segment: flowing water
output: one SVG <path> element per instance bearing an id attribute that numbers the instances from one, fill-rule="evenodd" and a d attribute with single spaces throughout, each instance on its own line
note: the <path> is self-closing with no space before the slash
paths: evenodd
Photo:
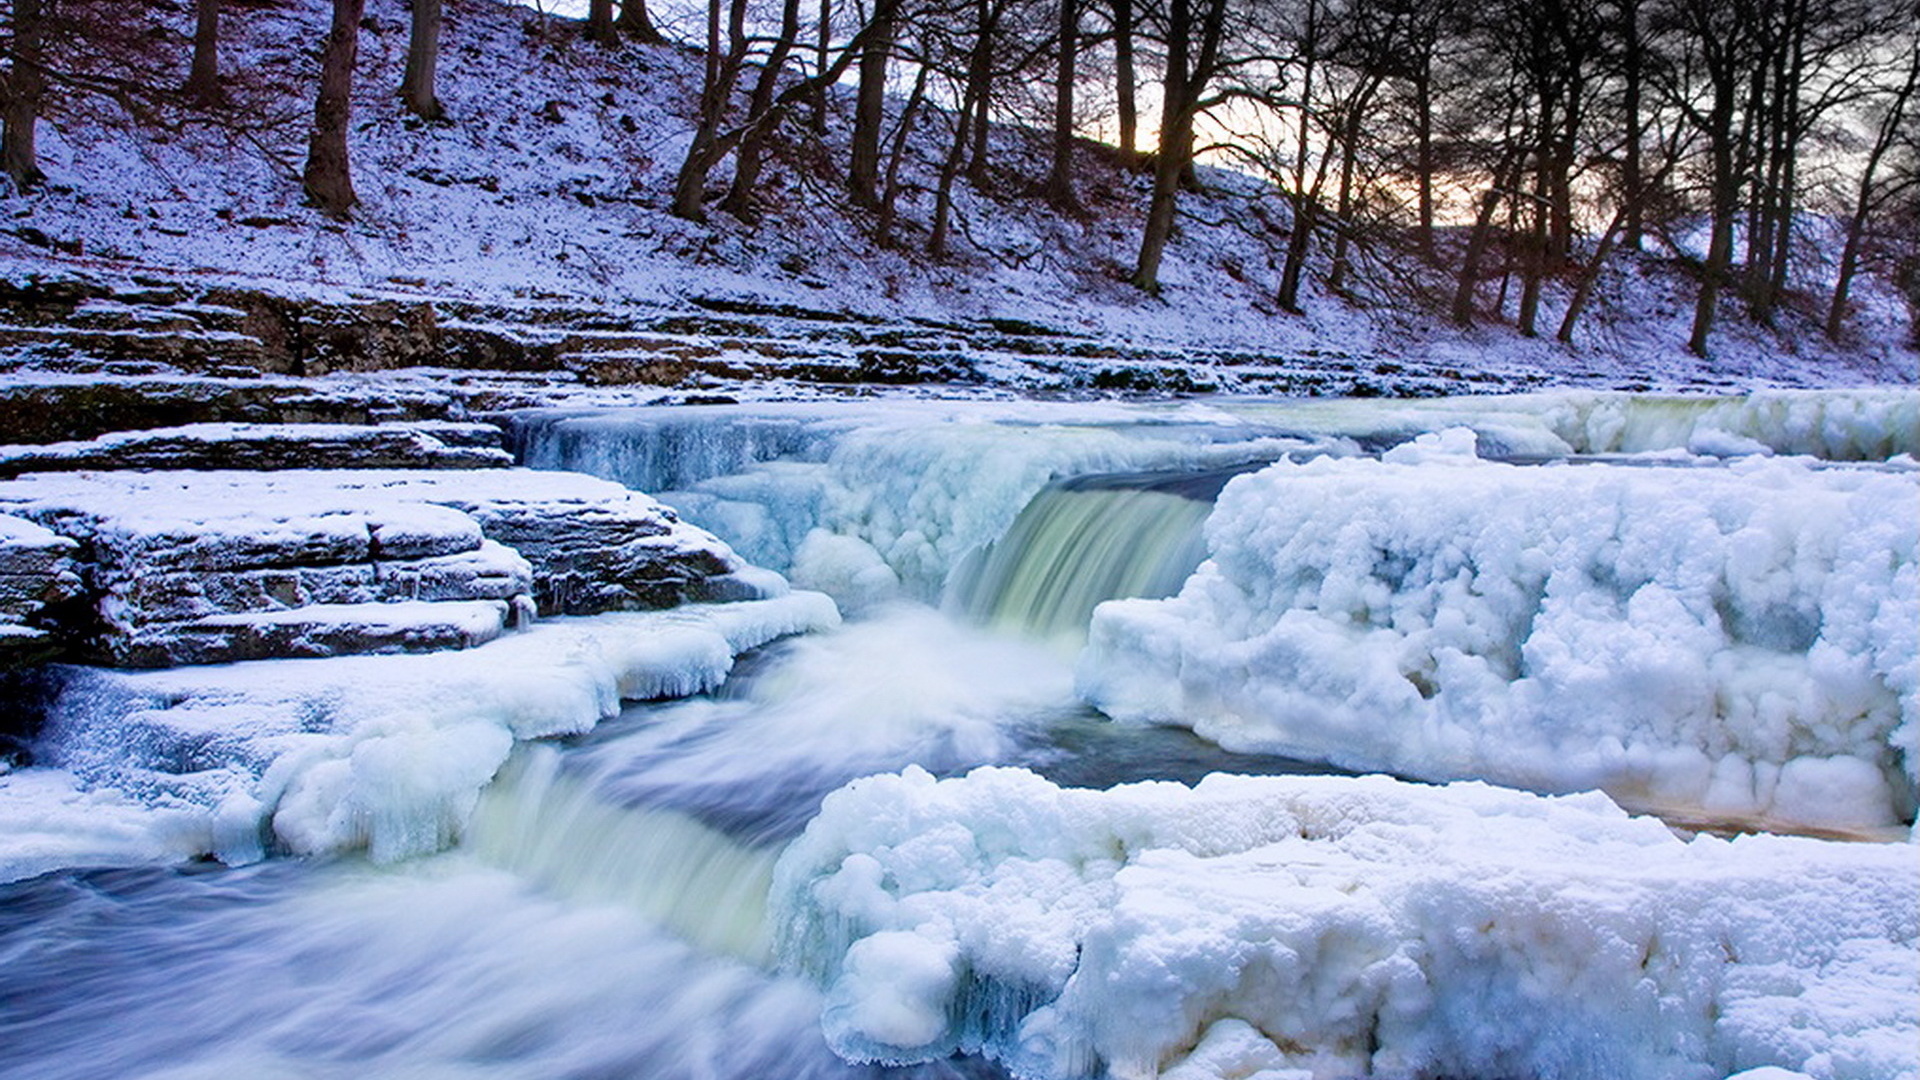
<path id="1" fill-rule="evenodd" d="M 1301 437 L 1304 424 L 1184 414 L 1058 425 L 1054 414 L 901 435 L 900 426 L 781 414 L 755 419 L 649 415 L 539 419 L 523 429 L 521 452 L 535 466 L 590 469 L 657 492 L 755 558 L 807 584 L 862 583 L 839 598 L 859 615 L 837 631 L 782 642 L 745 657 L 720 692 L 677 702 L 637 704 L 583 737 L 521 746 L 475 807 L 462 842 L 444 854 L 381 867 L 354 856 L 218 867 L 67 870 L 0 887 L 0 1076 L 15 1078 L 194 1077 L 645 1078 L 998 1077 L 993 1063 L 963 1058 L 910 1068 L 848 1065 L 829 1053 L 819 1029 L 820 991 L 770 968 L 766 903 L 773 863 L 829 792 L 862 775 L 918 764 L 941 776 L 989 763 L 1023 764 L 1062 784 L 1101 787 L 1150 777 L 1192 781 L 1210 772 L 1326 771 L 1285 757 L 1230 753 L 1180 727 L 1117 727 L 1084 705 L 1074 691 L 1074 655 L 1095 604 L 1110 597 L 1171 595 L 1203 559 L 1202 525 L 1231 476 L 1284 455 L 1356 453 L 1408 420 L 1321 422 L 1319 435 Z M 1533 429 L 1513 420 L 1504 429 L 1511 444 Z"/>
<path id="2" fill-rule="evenodd" d="M 636 705 L 579 739 L 523 746 L 484 794 L 458 847 L 438 856 L 381 868 L 357 858 L 54 873 L 0 889 L 0 1076 L 29 1078 L 170 1077 L 993 1077 L 997 1068 L 976 1058 L 905 1069 L 847 1065 L 828 1052 L 818 1029 L 818 990 L 770 970 L 766 903 L 773 862 L 830 791 L 859 776 L 916 763 L 948 775 L 985 763 L 1021 763 L 1068 784 L 1105 785 L 1151 777 L 1193 780 L 1213 770 L 1321 771 L 1286 759 L 1232 756 L 1179 729 L 1118 732 L 1073 697 L 1070 653 L 1042 643 L 1079 634 L 1094 603 L 1109 596 L 1170 593 L 1200 559 L 1199 525 L 1225 474 L 1175 480 L 1123 477 L 1047 486 L 941 610 L 903 599 L 831 633 L 786 641 L 743 658 L 721 692 L 684 701 Z M 598 448 L 609 468 L 687 483 L 789 451 L 806 455 L 818 440 L 780 426 L 746 429 L 720 449 L 676 428 L 641 451 Z"/>

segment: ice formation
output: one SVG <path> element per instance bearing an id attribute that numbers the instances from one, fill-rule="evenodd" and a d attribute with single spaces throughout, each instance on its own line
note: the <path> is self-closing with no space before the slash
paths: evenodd
<path id="1" fill-rule="evenodd" d="M 823 1025 L 835 1050 L 853 1060 L 932 1061 L 959 1049 L 985 1051 L 1023 1078 L 1288 1078 L 1327 1076 L 1526 1076 L 1605 1080 L 1706 1080 L 1735 1074 L 1881 1080 L 1920 1070 L 1920 869 L 1908 844 L 1846 844 L 1779 836 L 1681 840 L 1655 819 L 1628 817 L 1600 794 L 1545 797 L 1469 783 L 1434 788 L 1384 778 L 1210 777 L 1194 788 L 1159 781 L 1099 791 L 1057 787 L 1023 770 L 991 768 L 942 782 L 915 768 L 860 780 L 835 793 L 775 869 L 774 922 L 782 962 L 826 988 Z"/>
<path id="2" fill-rule="evenodd" d="M 1474 458 L 1474 433 L 1456 429 L 1398 447 L 1379 460 L 1325 458 L 1277 465 L 1228 485 L 1206 527 L 1211 557 L 1173 599 L 1111 602 L 1096 611 L 1079 679 L 1087 700 L 1123 721 L 1181 724 L 1229 748 L 1278 752 L 1431 779 L 1480 778 L 1548 791 L 1600 788 L 1637 807 L 1816 829 L 1885 830 L 1913 820 L 1920 758 L 1920 474 L 1909 465 L 1828 468 L 1801 458 L 1748 458 L 1731 464 L 1507 465 Z"/>
<path id="3" fill-rule="evenodd" d="M 690 420 L 684 410 L 639 409 L 579 415 L 545 415 L 519 429 L 522 452 L 529 462 L 608 476 L 655 494 L 695 523 L 722 536 L 749 562 L 793 573 L 799 583 L 853 589 L 835 599 L 868 600 L 884 566 L 898 581 L 901 594 L 926 601 L 937 600 L 949 574 L 964 557 L 1002 535 L 1034 495 L 1056 479 L 1092 473 L 1200 469 L 1268 460 L 1324 441 L 1287 437 L 1214 408 L 1146 409 L 1096 404 L 1076 405 L 898 402 L 859 409 L 760 406 L 707 410 Z M 819 529 L 840 538 L 831 549 L 807 542 Z"/>
<path id="4" fill-rule="evenodd" d="M 73 838 L 57 853 L 29 834 L 0 837 L 0 881 L 85 861 L 94 836 L 118 859 L 130 846 L 155 859 L 211 852 L 229 863 L 257 859 L 267 850 L 313 853 L 365 848 L 376 861 L 388 862 L 437 850 L 459 837 L 476 798 L 519 740 L 586 731 L 626 701 L 688 695 L 712 688 L 725 678 L 736 654 L 784 635 L 827 628 L 839 622 L 833 604 L 818 593 L 794 592 L 776 599 L 552 620 L 465 652 L 272 661 L 153 671 L 56 668 L 57 688 L 35 751 L 44 766 L 0 777 L 0 799 L 10 820 L 49 821 L 42 833 Z M 86 823 L 104 806 L 123 824 L 144 820 L 149 837 L 136 843 L 122 836 L 134 823 L 107 834 Z"/>

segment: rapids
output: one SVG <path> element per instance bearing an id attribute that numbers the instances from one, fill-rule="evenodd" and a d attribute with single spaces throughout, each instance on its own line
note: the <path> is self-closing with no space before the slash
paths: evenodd
<path id="1" fill-rule="evenodd" d="M 1920 396 L 1863 393 L 1688 402 L 1601 395 L 1399 403 L 1118 405 L 881 403 L 524 414 L 514 419 L 515 452 L 531 467 L 588 471 L 654 493 L 755 561 L 835 597 L 849 621 L 743 654 L 719 689 L 678 700 L 640 701 L 582 734 L 520 742 L 443 852 L 376 865 L 356 850 L 236 865 L 77 865 L 0 885 L 0 1078 L 416 1077 L 454 1078 L 987 1078 L 1011 1075 L 977 1052 L 911 1065 L 850 1064 L 833 1053 L 820 1025 L 826 990 L 782 964 L 769 899 L 781 857 L 831 794 L 861 777 L 913 768 L 952 778 L 984 765 L 1018 765 L 1069 789 L 1208 776 L 1382 771 L 1439 780 L 1500 773 L 1421 710 L 1438 700 L 1448 721 L 1484 706 L 1515 722 L 1496 694 L 1551 660 L 1549 642 L 1525 637 L 1575 606 L 1585 618 L 1559 645 L 1579 650 L 1612 633 L 1702 657 L 1589 685 L 1596 696 L 1639 685 L 1698 702 L 1685 680 L 1732 672 L 1720 699 L 1752 689 L 1751 730 L 1709 737 L 1678 780 L 1657 770 L 1691 739 L 1679 704 L 1664 747 L 1626 758 L 1653 794 L 1706 793 L 1703 819 L 1753 810 L 1756 784 L 1869 776 L 1886 791 L 1858 808 L 1883 834 L 1912 824 L 1916 686 L 1911 641 L 1872 651 L 1894 624 L 1853 602 L 1861 590 L 1912 590 L 1915 570 L 1898 528 L 1885 576 L 1821 577 L 1852 548 L 1785 509 L 1728 540 L 1723 568 L 1671 583 L 1597 546 L 1576 546 L 1589 596 L 1553 580 L 1550 545 L 1494 537 L 1468 550 L 1400 521 L 1392 507 L 1468 491 L 1491 507 L 1535 478 L 1485 472 L 1490 456 L 1650 478 L 1527 489 L 1540 514 L 1499 519 L 1551 532 L 1553 500 L 1573 495 L 1643 509 L 1637 521 L 1668 520 L 1667 476 L 1704 469 L 1716 479 L 1680 486 L 1726 520 L 1747 500 L 1742 483 L 1868 516 L 1913 487 Z M 1522 784 L 1551 791 L 1606 782 L 1604 769 L 1555 774 L 1556 748 L 1526 742 Z M 1364 537 L 1307 502 L 1280 512 L 1295 472 L 1379 528 Z M 1429 744 L 1360 731 L 1371 710 L 1401 712 Z M 1472 605 L 1489 597 L 1512 605 L 1514 630 Z M 1580 705 L 1606 745 L 1611 703 Z M 1329 620 L 1295 643 L 1284 638 L 1310 610 Z M 1821 458 L 1767 469 L 1739 463 L 1778 454 Z M 1381 467 L 1399 484 L 1366 501 Z M 1287 687 L 1260 682 L 1265 670 L 1292 671 Z M 1789 559 L 1771 578 L 1753 560 Z M 1824 763 L 1795 772 L 1801 751 Z"/>

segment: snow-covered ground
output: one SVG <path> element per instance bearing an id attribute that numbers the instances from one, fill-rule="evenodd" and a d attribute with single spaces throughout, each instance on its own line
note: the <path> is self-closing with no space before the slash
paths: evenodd
<path id="1" fill-rule="evenodd" d="M 1237 173 L 1209 172 L 1214 194 L 1192 194 L 1163 271 L 1164 294 L 1152 298 L 1125 285 L 1145 211 L 1148 180 L 1089 150 L 1081 155 L 1086 219 L 1063 220 L 1004 176 L 990 192 L 959 185 L 957 207 L 969 238 L 951 261 L 934 263 L 911 251 L 929 214 L 945 125 L 924 119 L 904 167 L 903 250 L 877 247 L 864 217 L 839 198 L 837 173 L 808 151 L 782 151 L 768 164 L 763 221 L 753 228 L 717 212 L 708 224 L 687 223 L 663 212 L 689 138 L 699 76 L 698 54 L 673 47 L 593 48 L 578 37 L 578 24 L 489 0 L 448 4 L 439 89 L 450 123 L 418 124 L 393 101 L 408 38 L 400 0 L 371 0 L 362 34 L 351 150 L 362 207 L 342 225 L 302 205 L 296 174 L 311 110 L 312 44 L 322 36 L 327 5 L 303 0 L 247 10 L 227 20 L 226 64 L 246 74 L 245 112 L 228 124 L 190 116 L 162 136 L 129 124 L 108 106 L 63 111 L 42 125 L 40 146 L 50 183 L 38 193 L 5 200 L 12 224 L 0 232 L 0 271 L 15 279 L 64 268 L 262 285 L 273 291 L 338 298 L 354 295 L 568 302 L 617 309 L 719 298 L 858 312 L 881 320 L 987 318 L 1033 323 L 1176 352 L 1201 343 L 1312 360 L 1428 363 L 1443 369 L 1623 386 L 1847 385 L 1912 382 L 1920 370 L 1906 307 L 1888 284 L 1869 277 L 1855 287 L 1860 313 L 1844 344 L 1827 344 L 1808 316 L 1786 312 L 1777 331 L 1758 327 L 1728 308 L 1710 361 L 1685 353 L 1692 286 L 1662 257 L 1617 258 L 1574 347 L 1524 338 L 1496 323 L 1465 331 L 1387 298 L 1366 307 L 1310 290 L 1301 317 L 1274 308 L 1285 204 Z M 1036 180 L 1044 173 L 1044 139 L 1030 130 L 997 129 L 994 151 L 1006 168 Z M 1552 325 L 1569 287 L 1553 283 L 1542 315 Z M 836 156 L 845 137 L 841 116 L 828 140 Z"/>

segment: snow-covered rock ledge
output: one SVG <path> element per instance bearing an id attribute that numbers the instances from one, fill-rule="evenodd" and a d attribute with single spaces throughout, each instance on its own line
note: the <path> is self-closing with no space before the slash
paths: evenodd
<path id="1" fill-rule="evenodd" d="M 1025 1078 L 1309 1080 L 1314 1077 L 1555 1077 L 1561 1080 L 1709 1080 L 1750 1072 L 1752 1079 L 1886 1080 L 1920 1071 L 1920 867 L 1909 844 L 1845 844 L 1781 836 L 1681 840 L 1655 819 L 1628 817 L 1600 794 L 1548 798 L 1470 783 L 1430 787 L 1377 778 L 1211 776 L 1194 789 L 1160 781 L 1101 791 L 1059 788 L 1023 770 L 985 769 L 945 782 L 916 769 L 859 780 L 836 793 L 779 862 L 774 891 L 775 931 L 783 963 L 826 987 L 825 1034 L 851 1060 L 936 1061 L 958 1048 L 988 1052 Z"/>
<path id="2" fill-rule="evenodd" d="M 138 666 L 463 647 L 484 643 L 530 616 L 670 607 L 686 601 L 751 598 L 778 584 L 745 564 L 722 542 L 643 494 L 589 476 L 510 469 L 458 470 L 361 470 L 43 473 L 0 483 L 0 510 L 74 542 L 73 561 L 86 582 L 85 604 L 68 605 L 66 625 L 53 626 L 79 660 Z"/>
<path id="3" fill-rule="evenodd" d="M 549 620 L 466 652 L 271 661 L 141 672 L 61 665 L 49 669 L 50 703 L 35 749 L 39 765 L 0 776 L 0 882 L 68 866 L 177 859 L 206 854 L 241 863 L 274 851 L 301 854 L 364 849 L 379 862 L 437 851 L 459 837 L 478 796 L 518 740 L 580 733 L 618 710 L 622 701 L 682 696 L 711 689 L 725 679 L 737 654 L 785 635 L 825 629 L 839 623 L 833 603 L 820 593 L 792 592 L 773 599 Z"/>
<path id="4" fill-rule="evenodd" d="M 1722 467 L 1652 458 L 1642 467 L 1516 466 L 1476 460 L 1471 433 L 1458 430 L 1399 448 L 1382 459 L 1287 462 L 1229 483 L 1206 527 L 1211 558 L 1174 599 L 1113 601 L 1097 610 L 1079 674 L 1083 696 L 1117 720 L 1185 725 L 1232 750 L 1275 752 L 1436 780 L 1477 778 L 1552 792 L 1601 788 L 1635 808 L 1784 828 L 1891 831 L 1912 823 L 1920 789 L 1920 472 L 1907 457 L 1872 466 L 1832 467 L 1806 459 L 1750 459 Z"/>

